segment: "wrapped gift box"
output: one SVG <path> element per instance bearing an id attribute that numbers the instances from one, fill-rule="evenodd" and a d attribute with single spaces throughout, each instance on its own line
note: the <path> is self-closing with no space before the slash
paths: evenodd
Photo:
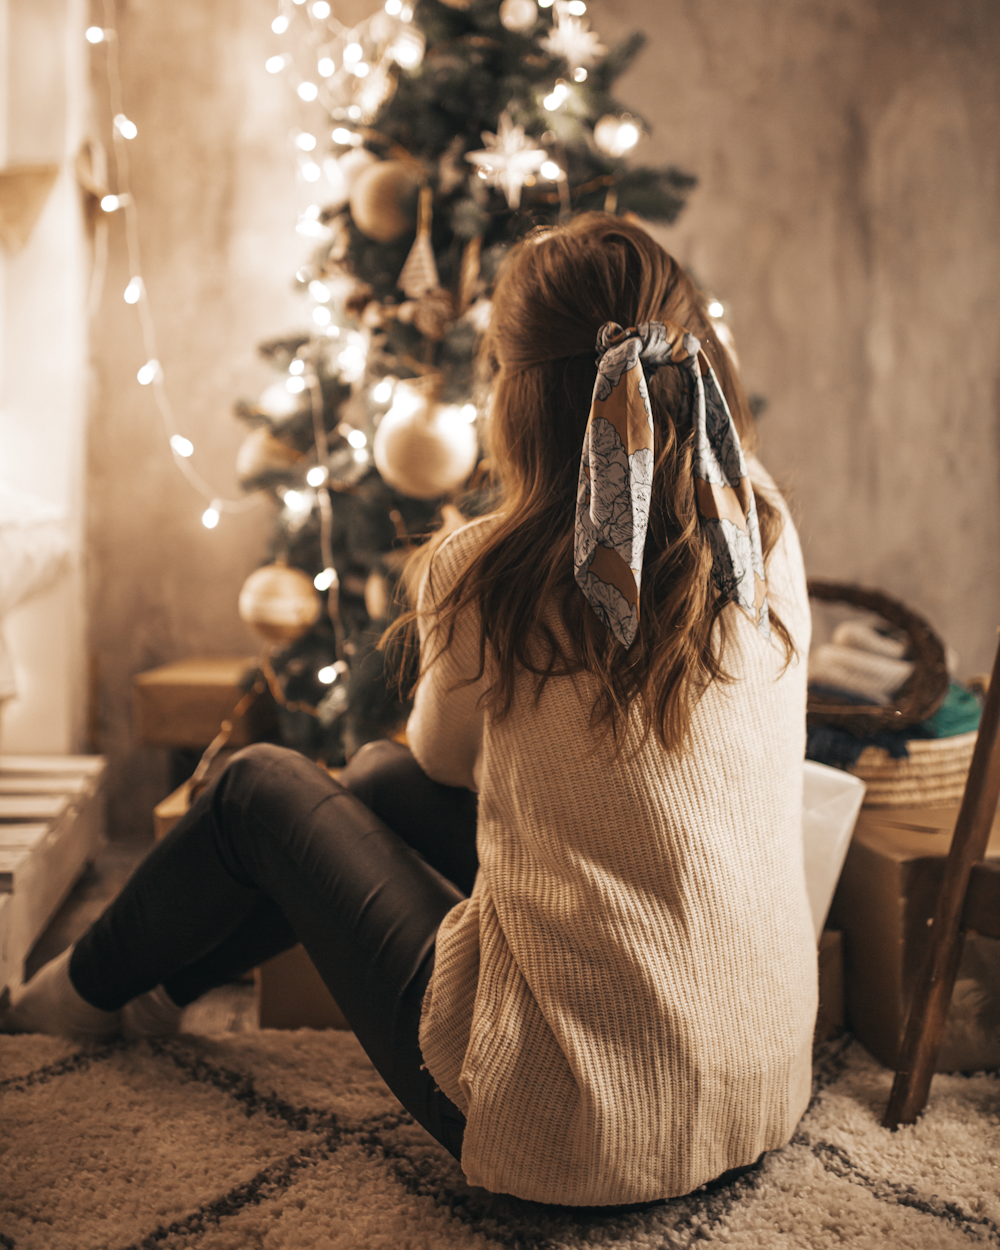
<path id="1" fill-rule="evenodd" d="M 829 925 L 843 932 L 845 1022 L 858 1039 L 887 1067 L 896 1067 L 910 996 L 926 960 L 931 926 L 959 804 L 936 808 L 864 809 L 859 818 L 831 909 Z M 937 1071 L 973 1071 L 1000 1066 L 1000 942 L 971 932 L 966 937 L 949 1019 L 937 1063 Z M 1000 814 L 991 831 L 987 860 L 1000 861 Z"/>
<path id="2" fill-rule="evenodd" d="M 133 708 L 136 739 L 142 745 L 181 748 L 204 748 L 217 736 L 222 721 L 228 719 L 244 693 L 244 680 L 258 666 L 253 658 L 237 656 L 191 657 L 138 674 L 133 680 Z M 253 702 L 245 715 L 234 724 L 228 744 L 235 748 L 270 738 L 277 729 L 276 710 L 271 695 L 265 692 Z"/>

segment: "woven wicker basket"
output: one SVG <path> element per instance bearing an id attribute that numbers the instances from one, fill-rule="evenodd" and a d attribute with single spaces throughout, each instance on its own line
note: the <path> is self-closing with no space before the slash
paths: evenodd
<path id="1" fill-rule="evenodd" d="M 935 739 L 911 739 L 908 744 L 909 758 L 895 759 L 880 747 L 867 747 L 849 771 L 865 782 L 866 788 L 863 807 L 922 807 L 943 806 L 959 802 L 962 797 L 977 736 L 976 731 L 950 737 Z"/>

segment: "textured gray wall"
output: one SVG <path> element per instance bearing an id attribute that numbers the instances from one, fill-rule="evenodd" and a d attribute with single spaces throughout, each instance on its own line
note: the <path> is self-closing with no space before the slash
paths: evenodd
<path id="1" fill-rule="evenodd" d="M 770 401 L 761 423 L 763 460 L 790 493 L 801 527 L 810 574 L 878 586 L 922 611 L 959 654 L 961 675 L 990 668 L 1000 619 L 1000 85 L 1000 7 L 988 0 L 828 0 L 612 0 L 592 0 L 594 24 L 608 38 L 644 28 L 650 42 L 620 86 L 619 97 L 647 116 L 653 132 L 636 157 L 675 162 L 697 174 L 701 182 L 679 223 L 657 235 L 727 306 L 749 388 Z"/>
<path id="2" fill-rule="evenodd" d="M 879 585 L 923 610 L 960 654 L 963 674 L 988 666 L 1000 617 L 1000 441 L 997 430 L 1000 288 L 1000 9 L 990 0 L 827 0 L 592 0 L 589 13 L 607 41 L 640 27 L 651 41 L 618 92 L 654 129 L 636 156 L 679 163 L 701 179 L 686 214 L 660 237 L 728 307 L 750 389 L 768 397 L 762 456 L 794 498 L 811 572 Z M 298 116 L 283 83 L 264 73 L 273 3 L 131 0 L 120 6 L 127 111 L 141 128 L 131 149 L 147 280 L 169 386 L 201 471 L 229 495 L 240 428 L 227 412 L 235 394 L 253 394 L 267 374 L 253 358 L 254 343 L 301 320 L 288 280 L 306 250 L 292 229 L 296 209 L 312 197 L 294 184 L 286 135 Z M 185 654 L 253 649 L 233 606 L 240 582 L 261 557 L 268 520 L 265 509 L 207 532 L 198 521 L 203 506 L 174 469 L 149 396 L 133 380 L 144 358 L 133 311 L 120 300 L 127 278 L 120 227 L 116 222 L 105 298 L 93 334 L 90 506 L 92 637 L 99 677 L 99 745 L 115 761 L 113 827 L 118 834 L 145 827 L 166 780 L 162 755 L 133 748 L 129 688 L 134 672 Z"/>

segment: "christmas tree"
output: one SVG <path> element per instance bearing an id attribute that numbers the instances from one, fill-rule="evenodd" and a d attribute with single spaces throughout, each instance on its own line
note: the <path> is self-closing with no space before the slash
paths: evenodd
<path id="1" fill-rule="evenodd" d="M 244 488 L 273 491 L 280 504 L 267 566 L 252 574 L 241 595 L 240 613 L 274 645 L 263 669 L 279 702 L 282 738 L 287 744 L 333 764 L 405 719 L 376 642 L 397 610 L 399 570 L 409 550 L 441 525 L 479 514 L 490 507 L 490 474 L 479 442 L 488 399 L 475 367 L 477 342 L 489 320 L 491 287 L 506 250 L 528 231 L 580 211 L 597 209 L 673 221 L 694 179 L 674 168 L 652 169 L 625 164 L 646 126 L 614 101 L 611 87 L 644 43 L 639 34 L 608 50 L 590 27 L 584 0 L 393 0 L 354 28 L 340 24 L 326 0 L 294 1 L 272 24 L 291 51 L 274 55 L 267 68 L 287 75 L 301 99 L 316 111 L 331 147 L 305 128 L 294 137 L 302 176 L 325 190 L 325 202 L 306 210 L 297 227 L 316 249 L 295 280 L 311 302 L 312 328 L 260 345 L 278 375 L 256 403 L 236 406 L 249 428 L 237 461 Z"/>

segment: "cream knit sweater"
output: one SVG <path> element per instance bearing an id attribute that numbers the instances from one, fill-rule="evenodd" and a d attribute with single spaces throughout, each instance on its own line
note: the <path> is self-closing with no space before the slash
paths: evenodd
<path id="1" fill-rule="evenodd" d="M 805 886 L 801 840 L 802 767 L 809 615 L 800 547 L 786 511 L 784 532 L 768 564 L 769 596 L 791 632 L 801 658 L 791 663 L 732 605 L 726 664 L 736 681 L 711 687 L 694 708 L 690 750 L 667 754 L 654 738 L 637 749 L 635 732 L 620 757 L 587 727 L 595 692 L 589 678 L 553 679 L 536 707 L 530 681 L 519 686 L 511 716 L 496 725 L 476 704 L 483 687 L 453 685 L 478 667 L 477 622 L 461 620 L 451 647 L 429 664 L 427 635 L 436 602 L 456 580 L 492 522 L 474 521 L 440 547 L 418 599 L 425 664 L 408 730 L 414 754 L 431 778 L 479 791 L 478 849 L 481 865 L 473 893 L 447 915 L 438 933 L 435 970 L 424 1001 L 419 1043 L 433 1078 L 468 1118 L 461 1164 L 470 1183 L 533 1200 L 574 1205 L 626 1204 L 678 1195 L 787 1142 L 809 1098 L 811 1038 L 816 1007 L 816 953 Z M 771 484 L 759 464 L 750 463 L 755 483 Z"/>

